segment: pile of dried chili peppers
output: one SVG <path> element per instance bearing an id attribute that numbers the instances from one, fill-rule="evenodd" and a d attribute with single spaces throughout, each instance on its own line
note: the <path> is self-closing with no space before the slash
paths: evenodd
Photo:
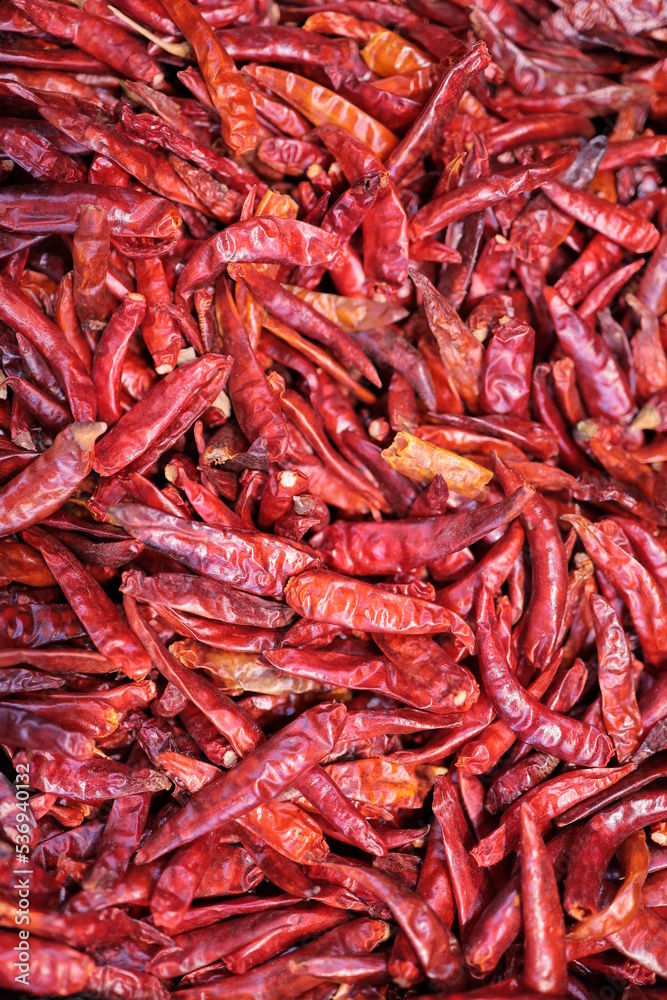
<path id="1" fill-rule="evenodd" d="M 0 0 L 0 884 L 0 993 L 138 1000 L 393 1000 L 411 997 L 634 999 L 667 997 L 667 133 L 667 4 L 654 0 L 211 0 Z"/>

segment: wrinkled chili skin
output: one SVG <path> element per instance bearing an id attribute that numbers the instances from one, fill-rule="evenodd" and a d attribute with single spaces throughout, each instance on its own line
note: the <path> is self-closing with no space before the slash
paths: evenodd
<path id="1" fill-rule="evenodd" d="M 151 860 L 170 850 L 174 843 L 188 843 L 206 830 L 219 826 L 221 816 L 232 819 L 246 811 L 249 803 L 257 803 L 272 797 L 274 788 L 285 788 L 308 767 L 309 761 L 304 755 L 307 751 L 317 759 L 322 759 L 332 747 L 344 724 L 345 714 L 344 706 L 331 703 L 308 711 L 293 727 L 294 736 L 290 733 L 280 733 L 276 739 L 263 745 L 262 749 L 247 759 L 247 766 L 233 772 L 233 780 L 216 779 L 216 787 L 210 786 L 191 799 L 186 807 L 151 837 L 150 846 L 145 845 L 139 856 L 145 860 Z M 290 755 L 277 755 L 274 750 L 275 743 L 289 747 Z M 229 803 L 224 814 L 220 810 L 225 802 Z M 244 780 L 243 773 L 247 771 L 249 778 Z"/>
<path id="2" fill-rule="evenodd" d="M 396 523 L 390 526 L 376 526 L 367 522 L 334 524 L 316 536 L 313 543 L 328 564 L 339 571 L 372 575 L 385 573 L 398 566 L 406 570 L 419 566 L 457 550 L 461 542 L 470 543 L 518 515 L 531 498 L 530 488 L 522 486 L 505 500 L 492 507 L 469 513 L 456 515 L 456 522 L 452 523 L 452 516 L 421 518 L 411 523 Z"/>
<path id="3" fill-rule="evenodd" d="M 569 762 L 591 767 L 605 766 L 613 755 L 611 741 L 599 730 L 544 708 L 526 692 L 512 676 L 503 654 L 490 591 L 482 588 L 477 603 L 477 628 L 480 639 L 480 665 L 485 686 L 498 712 L 515 734 L 520 735 L 524 741 L 556 755 Z"/>
<path id="4" fill-rule="evenodd" d="M 574 846 L 572 859 L 566 879 L 564 904 L 566 911 L 580 917 L 592 914 L 597 908 L 597 899 L 604 872 L 615 850 L 625 838 L 653 822 L 660 822 L 664 817 L 666 805 L 665 794 L 661 791 L 646 791 L 637 793 L 616 805 L 612 805 L 592 818 L 581 831 Z M 584 855 L 575 852 L 585 845 L 586 851 Z M 585 856 L 586 864 L 581 862 Z"/>
<path id="5" fill-rule="evenodd" d="M 59 434 L 52 446 L 7 484 L 0 492 L 0 513 L 3 535 L 27 528 L 45 516 L 57 510 L 74 492 L 92 469 L 94 440 L 105 430 L 105 424 L 74 424 Z"/>

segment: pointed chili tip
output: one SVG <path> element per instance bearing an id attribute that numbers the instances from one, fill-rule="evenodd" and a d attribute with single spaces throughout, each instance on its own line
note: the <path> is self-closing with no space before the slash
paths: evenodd
<path id="1" fill-rule="evenodd" d="M 564 514 L 560 516 L 560 520 L 571 525 L 574 530 L 578 532 L 578 528 L 584 527 L 588 522 L 583 516 L 574 514 Z"/>
<path id="2" fill-rule="evenodd" d="M 91 449 L 97 439 L 107 431 L 107 424 L 103 422 L 92 422 L 90 423 L 76 423 L 71 426 L 71 435 L 82 450 L 87 451 Z"/>
<path id="3" fill-rule="evenodd" d="M 491 465 L 492 469 L 495 473 L 499 470 L 505 469 L 506 468 L 505 464 L 495 450 L 491 450 L 489 454 L 489 458 Z"/>
<path id="4" fill-rule="evenodd" d="M 529 803 L 525 802 L 521 804 L 520 813 L 522 831 L 524 827 L 536 828 L 536 822 L 534 813 Z"/>

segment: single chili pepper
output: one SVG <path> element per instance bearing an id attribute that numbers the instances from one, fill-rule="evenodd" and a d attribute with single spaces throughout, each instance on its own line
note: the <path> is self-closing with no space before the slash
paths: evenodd
<path id="1" fill-rule="evenodd" d="M 56 292 L 54 306 L 54 317 L 56 324 L 62 332 L 70 345 L 83 363 L 87 371 L 91 371 L 92 361 L 92 351 L 81 331 L 74 306 L 73 291 L 73 276 L 71 272 L 63 277 Z"/>
<path id="2" fill-rule="evenodd" d="M 438 647 L 437 643 L 424 637 L 419 638 L 398 636 L 387 633 L 375 637 L 376 643 L 395 666 L 409 674 L 413 671 L 418 674 L 426 689 L 432 692 L 434 699 L 434 706 L 440 711 L 450 710 L 455 711 L 463 710 L 476 701 L 479 693 L 477 684 L 467 669 L 451 661 L 447 654 Z"/>
<path id="3" fill-rule="evenodd" d="M 18 376 L 8 375 L 1 384 L 12 389 L 14 399 L 22 402 L 29 412 L 33 414 L 40 424 L 54 430 L 61 430 L 71 422 L 71 415 L 68 409 L 56 401 L 48 393 Z"/>
<path id="4" fill-rule="evenodd" d="M 276 547 L 276 540 L 268 541 L 268 536 L 245 530 L 216 530 L 204 525 L 157 512 L 141 505 L 124 504 L 110 509 L 112 516 L 122 524 L 129 533 L 151 546 L 174 557 L 196 571 L 203 570 L 207 576 L 263 596 L 280 596 L 288 577 L 307 568 L 315 560 L 307 553 L 283 542 Z M 196 539 L 199 550 L 190 548 L 186 539 Z M 205 553 L 200 549 L 203 544 Z"/>
<path id="5" fill-rule="evenodd" d="M 546 289 L 545 295 L 561 346 L 574 361 L 579 386 L 586 398 L 588 411 L 593 416 L 616 416 L 620 418 L 629 414 L 634 407 L 623 372 L 600 337 L 552 290 Z"/>
<path id="6" fill-rule="evenodd" d="M 470 650 L 474 647 L 470 628 L 453 613 L 423 600 L 384 593 L 371 585 L 355 581 L 349 581 L 326 570 L 309 569 L 290 579 L 285 590 L 287 603 L 305 617 L 373 632 L 404 631 L 417 634 L 450 631 Z M 337 595 L 332 602 L 333 590 Z"/>
<path id="7" fill-rule="evenodd" d="M 96 450 L 94 466 L 98 474 L 108 476 L 121 471 L 133 461 L 148 452 L 163 433 L 168 432 L 171 426 L 179 418 L 179 411 L 184 411 L 191 393 L 196 390 L 214 392 L 216 396 L 226 381 L 231 363 L 229 358 L 218 355 L 209 355 L 192 361 L 171 373 L 153 387 L 133 409 L 122 416 Z"/>
<path id="8" fill-rule="evenodd" d="M 565 939 L 565 928 L 555 875 L 540 833 L 528 805 L 521 807 L 521 896 L 525 937 L 525 956 L 524 981 L 528 988 L 533 988 L 539 993 L 564 993 L 566 988 L 567 970 Z"/>
<path id="9" fill-rule="evenodd" d="M 589 140 L 594 133 L 589 120 L 579 115 L 561 114 L 545 114 L 534 116 L 525 116 L 494 126 L 488 130 L 485 139 L 489 155 L 495 156 L 512 149 L 537 141 L 550 141 L 577 135 Z"/>
<path id="10" fill-rule="evenodd" d="M 422 295 L 429 324 L 437 342 L 443 362 L 449 370 L 458 390 L 469 409 L 475 412 L 478 406 L 481 372 L 484 354 L 483 348 L 449 304 L 438 292 L 425 276 L 416 271 L 411 271 L 411 276 Z"/>
<path id="11" fill-rule="evenodd" d="M 162 607 L 156 606 L 154 611 L 178 633 L 201 641 L 212 647 L 237 651 L 260 651 L 273 649 L 280 643 L 282 635 L 273 630 L 261 629 L 254 626 L 240 626 L 219 623 Z"/>
<path id="12" fill-rule="evenodd" d="M 667 382 L 667 359 L 660 338 L 657 317 L 632 295 L 628 295 L 627 302 L 640 320 L 641 328 L 632 338 L 631 347 L 636 379 L 636 396 L 641 403 L 664 389 Z"/>
<path id="13" fill-rule="evenodd" d="M 5 155 L 37 179 L 53 181 L 79 182 L 84 180 L 82 167 L 72 158 L 61 152 L 46 138 L 17 127 L 10 123 L 0 128 L 0 147 Z"/>
<path id="14" fill-rule="evenodd" d="M 94 865 L 83 882 L 83 888 L 88 891 L 100 891 L 114 888 L 125 875 L 131 855 L 138 845 L 145 826 L 150 805 L 150 797 L 147 793 L 134 796 L 123 796 L 113 802 Z"/>
<path id="15" fill-rule="evenodd" d="M 20 963 L 21 954 L 25 954 L 24 943 L 18 930 L 16 932 L 0 931 L 0 980 L 5 988 L 12 991 L 17 988 L 15 975 L 27 975 L 15 966 L 14 962 L 28 966 L 31 981 L 22 980 L 19 984 L 19 990 L 27 982 L 32 992 L 42 996 L 47 996 L 57 989 L 59 995 L 66 996 L 75 994 L 86 987 L 89 982 L 95 966 L 94 959 L 66 945 L 34 938 L 30 945 L 34 950 L 30 952 L 31 962 Z"/>
<path id="16" fill-rule="evenodd" d="M 510 497 L 490 507 L 468 512 L 423 518 L 410 522 L 383 523 L 382 527 L 363 522 L 335 523 L 313 538 L 313 545 L 324 557 L 327 563 L 340 572 L 378 575 L 391 572 L 397 567 L 410 569 L 464 548 L 517 517 L 533 494 L 528 486 L 523 486 Z M 358 553 L 364 553 L 363 558 L 359 558 Z"/>
<path id="17" fill-rule="evenodd" d="M 172 683 L 190 700 L 196 705 L 211 722 L 229 741 L 235 751 L 240 755 L 249 752 L 262 738 L 261 730 L 235 703 L 208 681 L 196 673 L 187 671 L 152 632 L 138 610 L 135 601 L 126 594 L 123 600 L 131 627 L 154 664 L 166 679 Z"/>
<path id="18" fill-rule="evenodd" d="M 145 768 L 132 768 L 108 759 L 77 760 L 54 752 L 30 750 L 27 757 L 33 776 L 33 785 L 42 791 L 53 792 L 79 801 L 109 799 L 146 792 L 162 790 L 169 786 L 168 780 L 156 772 Z"/>
<path id="19" fill-rule="evenodd" d="M 6 535 L 24 529 L 57 510 L 76 490 L 91 470 L 93 462 L 93 444 L 104 428 L 105 424 L 73 424 L 57 436 L 52 446 L 14 477 L 0 492 L 1 534 Z"/>
<path id="20" fill-rule="evenodd" d="M 585 298 L 578 310 L 581 316 L 587 319 L 608 306 L 624 286 L 629 282 L 630 278 L 642 268 L 645 261 L 641 258 L 613 272 L 599 283 Z"/>
<path id="21" fill-rule="evenodd" d="M 266 628 L 278 628 L 288 623 L 293 616 L 287 607 L 234 590 L 225 584 L 211 580 L 203 581 L 200 577 L 183 574 L 162 573 L 148 577 L 139 570 L 129 570 L 123 574 L 122 591 L 140 601 L 171 607 L 193 614 L 220 621 Z"/>
<path id="22" fill-rule="evenodd" d="M 481 178 L 436 199 L 416 213 L 410 224 L 411 235 L 415 238 L 423 238 L 432 235 L 450 223 L 503 199 L 543 186 L 563 173 L 571 164 L 575 156 L 565 150 L 542 162 L 524 167 L 514 167 L 504 173 Z"/>
<path id="23" fill-rule="evenodd" d="M 539 784 L 554 773 L 559 763 L 558 758 L 542 753 L 531 752 L 528 756 L 511 765 L 504 773 L 496 778 L 490 787 L 484 804 L 488 812 L 495 813 L 499 812 L 502 807 L 510 804 L 521 795 Z"/>
<path id="24" fill-rule="evenodd" d="M 180 275 L 177 288 L 178 294 L 184 296 L 194 287 L 214 281 L 231 261 L 243 261 L 303 264 L 325 264 L 336 259 L 339 251 L 338 241 L 333 234 L 325 233 L 305 223 L 273 216 L 239 222 L 207 240 L 192 256 Z"/>
<path id="25" fill-rule="evenodd" d="M 612 607 L 598 595 L 592 595 L 590 599 L 598 646 L 598 673 L 602 702 L 603 716 L 607 732 L 611 735 L 619 761 L 623 761 L 639 747 L 641 736 L 641 715 L 638 707 L 633 684 L 631 656 L 622 627 Z"/>
<path id="26" fill-rule="evenodd" d="M 488 65 L 490 58 L 484 42 L 477 42 L 447 73 L 443 74 L 439 84 L 422 112 L 412 125 L 408 133 L 391 153 L 386 162 L 387 168 L 394 183 L 399 183 L 416 163 L 438 145 L 444 135 L 445 129 L 455 114 L 462 95 L 471 77 L 479 73 Z"/>
<path id="27" fill-rule="evenodd" d="M 166 0 L 165 7 L 171 19 L 178 25 L 192 48 L 205 80 L 211 100 L 220 117 L 223 138 L 228 146 L 237 154 L 252 152 L 257 142 L 257 119 L 249 92 L 225 47 L 207 24 L 196 8 L 185 0 Z"/>
<path id="28" fill-rule="evenodd" d="M 260 437 L 266 438 L 269 461 L 280 461 L 286 450 L 286 430 L 284 418 L 266 379 L 253 353 L 245 330 L 234 305 L 228 283 L 221 277 L 216 288 L 216 310 L 219 324 L 222 330 L 224 345 L 235 360 L 230 373 L 229 390 L 242 430 L 250 442 Z"/>
<path id="29" fill-rule="evenodd" d="M 31 380 L 46 391 L 60 402 L 65 402 L 65 396 L 45 358 L 20 332 L 15 335 L 21 359 Z"/>
<path id="30" fill-rule="evenodd" d="M 151 902 L 151 915 L 158 926 L 168 928 L 177 927 L 190 905 L 204 873 L 212 859 L 219 839 L 217 831 L 213 830 L 177 850 L 169 861 L 157 881 Z"/>
<path id="31" fill-rule="evenodd" d="M 140 863 L 153 859 L 170 850 L 173 843 L 185 844 L 225 821 L 233 819 L 254 806 L 273 797 L 316 762 L 326 756 L 340 734 L 344 723 L 345 709 L 343 705 L 324 703 L 317 707 L 309 710 L 267 742 L 263 744 L 225 776 L 220 778 L 195 795 L 184 808 L 153 834 L 137 855 Z M 283 744 L 290 747 L 292 756 L 288 758 L 277 756 Z"/>
<path id="32" fill-rule="evenodd" d="M 486 486 L 492 475 L 480 465 L 406 432 L 401 431 L 397 434 L 390 446 L 382 451 L 382 457 L 391 468 L 413 481 L 431 483 L 438 475 L 450 490 L 470 499 L 485 499 L 487 494 Z"/>
<path id="33" fill-rule="evenodd" d="M 615 852 L 624 840 L 640 830 L 651 822 L 660 821 L 665 804 L 663 792 L 657 790 L 635 793 L 617 805 L 612 805 L 596 814 L 580 832 L 575 843 L 566 881 L 564 903 L 566 911 L 578 919 L 590 916 L 597 910 L 598 893 L 602 883 L 601 867 L 604 862 L 604 871 Z M 583 858 L 579 851 L 583 843 L 589 848 L 585 854 L 586 864 L 582 865 Z M 592 835 L 596 838 L 594 846 L 589 842 Z"/>
<path id="34" fill-rule="evenodd" d="M 528 399 L 530 392 L 530 373 L 532 366 L 534 347 L 534 331 L 526 324 L 516 320 L 496 329 L 486 351 L 482 376 L 480 396 L 480 404 L 482 411 L 490 413 L 508 413 L 524 419 L 529 419 Z"/>
<path id="35" fill-rule="evenodd" d="M 143 320 L 146 312 L 146 302 L 143 296 L 130 292 L 106 326 L 95 350 L 91 375 L 96 387 L 98 415 L 108 426 L 118 421 L 122 414 L 120 403 L 122 370 L 129 341 Z"/>
<path id="36" fill-rule="evenodd" d="M 544 499 L 536 493 L 522 511 L 520 515 L 530 550 L 533 572 L 531 598 L 521 642 L 521 650 L 530 661 L 545 667 L 552 658 L 558 637 L 565 607 L 567 567 L 562 541 L 556 522 Z M 522 479 L 504 466 L 498 457 L 491 463 L 506 492 L 519 488 Z"/>
<path id="37" fill-rule="evenodd" d="M 561 183 L 554 183 L 550 178 L 543 186 L 544 191 L 557 206 L 579 221 L 607 237 L 626 249 L 639 253 L 648 252 L 655 247 L 659 239 L 659 234 L 653 225 L 623 206 L 615 205 Z"/>
<path id="38" fill-rule="evenodd" d="M 103 324 L 107 314 L 106 283 L 110 242 L 109 227 L 104 210 L 91 205 L 82 207 L 73 239 L 73 290 L 75 307 L 79 321 L 83 328 L 92 324 Z"/>
<path id="39" fill-rule="evenodd" d="M 490 770 L 511 747 L 515 739 L 514 734 L 504 721 L 498 720 L 487 727 L 481 737 L 466 744 L 456 763 L 461 770 L 469 774 L 483 773 Z M 527 691 L 527 695 L 538 701 L 543 697 L 560 663 L 560 657 L 556 657 L 548 667 L 540 674 Z M 509 605 L 505 606 L 511 611 Z"/>
<path id="40" fill-rule="evenodd" d="M 100 652 L 132 679 L 142 679 L 150 670 L 150 662 L 137 643 L 116 608 L 84 566 L 59 542 L 41 529 L 29 528 L 25 533 L 26 539 L 40 551 L 63 591 Z M 97 617 L 101 610 L 103 616 L 101 620 Z"/>

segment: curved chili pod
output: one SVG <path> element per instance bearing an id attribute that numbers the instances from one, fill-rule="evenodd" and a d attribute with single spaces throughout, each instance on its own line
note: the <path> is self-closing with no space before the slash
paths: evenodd
<path id="1" fill-rule="evenodd" d="M 488 587 L 483 587 L 478 595 L 476 615 L 476 630 L 478 658 L 484 688 L 499 716 L 522 741 L 569 762 L 580 766 L 597 767 L 606 765 L 612 756 L 613 748 L 610 739 L 597 729 L 577 720 L 553 712 L 542 705 L 524 690 L 511 672 L 504 653 L 494 610 L 493 594 Z"/>
<path id="2" fill-rule="evenodd" d="M 31 528 L 24 532 L 25 538 L 41 552 L 67 598 L 99 651 L 127 675 L 133 679 L 143 679 L 150 670 L 149 660 L 113 603 L 82 563 L 61 543 L 41 529 Z"/>
<path id="3" fill-rule="evenodd" d="M 339 244 L 336 237 L 304 222 L 273 216 L 243 220 L 233 224 L 209 239 L 195 251 L 179 276 L 176 293 L 184 297 L 195 287 L 211 283 L 223 272 L 229 263 L 291 263 L 296 265 L 325 264 L 335 261 L 339 253 Z"/>
<path id="4" fill-rule="evenodd" d="M 255 148 L 258 137 L 258 122 L 250 94 L 242 77 L 224 46 L 206 22 L 197 8 L 186 0 L 163 0 L 163 4 L 169 15 L 182 31 L 192 48 L 205 80 L 211 100 L 220 116 L 222 135 L 227 145 L 238 155 L 250 152 Z"/>
<path id="5" fill-rule="evenodd" d="M 223 387 L 231 365 L 231 358 L 218 355 L 206 355 L 179 367 L 157 383 L 129 412 L 125 413 L 104 438 L 96 450 L 94 468 L 100 475 L 109 476 L 119 472 L 145 453 L 179 416 L 179 411 L 184 410 L 194 392 L 203 393 L 213 385 L 215 394 L 211 394 L 210 403 Z"/>
<path id="6" fill-rule="evenodd" d="M 137 537 L 147 545 L 181 562 L 196 572 L 261 596 L 281 596 L 288 579 L 312 566 L 316 561 L 306 550 L 295 547 L 279 539 L 246 529 L 215 529 L 201 523 L 167 514 L 139 504 L 123 504 L 109 508 L 109 512 L 133 537 Z"/>
<path id="7" fill-rule="evenodd" d="M 403 632 L 421 634 L 451 632 L 471 653 L 474 647 L 472 631 L 456 614 L 425 600 L 386 592 L 375 586 L 340 576 L 323 569 L 308 569 L 289 580 L 285 589 L 285 598 L 288 604 L 304 617 L 373 632 Z"/>
<path id="8" fill-rule="evenodd" d="M 515 519 L 534 495 L 531 487 L 524 483 L 509 497 L 490 506 L 471 511 L 377 524 L 370 522 L 337 522 L 315 535 L 311 543 L 329 565 L 340 572 L 363 575 L 380 575 L 418 567 L 464 548 Z"/>
<path id="9" fill-rule="evenodd" d="M 94 442 L 105 429 L 105 424 L 75 423 L 59 434 L 49 449 L 35 459 L 0 490 L 0 534 L 5 535 L 25 529 L 55 511 L 74 494 L 79 486 L 92 469 Z"/>
<path id="10" fill-rule="evenodd" d="M 547 503 L 539 493 L 535 493 L 520 513 L 520 517 L 529 547 L 532 567 L 532 582 L 530 602 L 519 647 L 529 661 L 544 670 L 555 652 L 564 613 L 567 588 L 567 562 L 560 532 L 556 521 Z M 497 456 L 492 456 L 492 466 L 505 491 L 516 491 L 522 483 L 522 477 L 505 466 Z"/>
<path id="11" fill-rule="evenodd" d="M 635 794 L 597 813 L 580 832 L 575 842 L 565 884 L 564 906 L 567 912 L 579 919 L 590 916 L 597 910 L 598 896 L 604 874 L 614 853 L 626 839 L 651 823 L 661 821 L 667 817 L 667 796 L 663 790 L 646 790 Z"/>
<path id="12" fill-rule="evenodd" d="M 228 772 L 191 797 L 188 804 L 156 831 L 138 853 L 137 858 L 140 863 L 152 860 L 239 816 L 263 802 L 271 800 L 303 773 L 328 755 L 343 728 L 346 711 L 342 704 L 326 702 L 308 710 L 257 749 Z"/>

